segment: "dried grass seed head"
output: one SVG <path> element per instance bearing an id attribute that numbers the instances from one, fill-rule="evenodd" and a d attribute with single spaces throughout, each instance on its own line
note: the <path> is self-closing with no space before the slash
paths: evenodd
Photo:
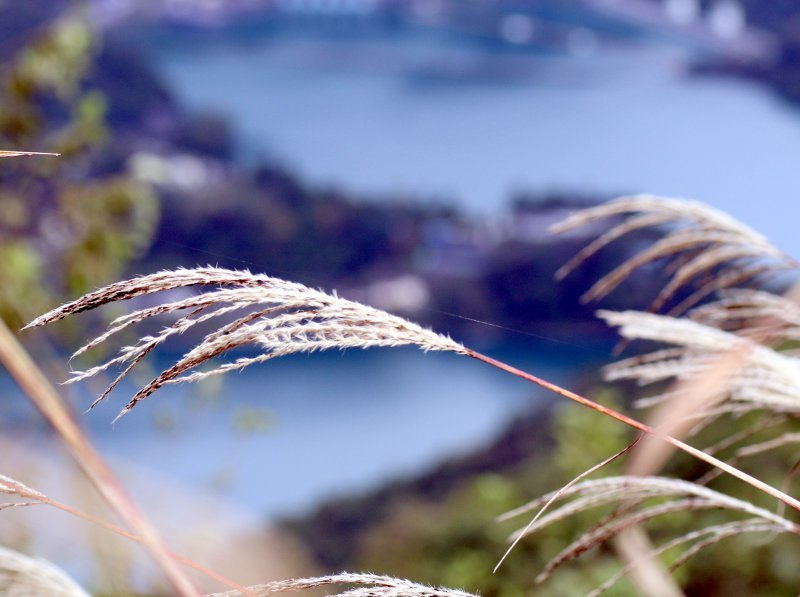
<path id="1" fill-rule="evenodd" d="M 386 312 L 292 282 L 248 272 L 208 267 L 159 272 L 112 284 L 55 309 L 37 318 L 25 327 L 40 326 L 111 303 L 179 288 L 213 287 L 194 296 L 137 310 L 114 320 L 106 332 L 79 349 L 76 355 L 107 341 L 121 331 L 158 315 L 185 313 L 182 317 L 155 334 L 141 337 L 137 343 L 123 348 L 118 356 L 88 370 L 76 372 L 70 382 L 93 376 L 113 366 L 123 367 L 122 371 L 98 399 L 102 400 L 128 372 L 155 348 L 175 334 L 182 334 L 199 324 L 220 318 L 217 329 L 205 335 L 198 344 L 136 393 L 119 415 L 124 413 L 165 384 L 193 381 L 293 353 L 338 349 L 386 346 L 415 345 L 425 350 L 464 352 L 464 347 L 448 337 Z M 240 358 L 207 371 L 196 371 L 197 367 L 236 347 L 253 346 L 262 351 L 257 356 Z M 236 311 L 240 314 L 232 321 L 228 321 Z"/>
<path id="2" fill-rule="evenodd" d="M 773 341 L 790 340 L 800 340 L 800 304 L 792 297 L 759 290 L 745 289 L 730 289 L 720 293 L 720 299 L 694 309 L 688 314 L 691 319 L 709 326 L 731 331 L 735 333 L 752 334 L 753 328 L 757 330 L 764 327 L 769 327 Z"/>
<path id="3" fill-rule="evenodd" d="M 715 356 L 734 349 L 746 349 L 747 353 L 742 368 L 729 380 L 727 390 L 730 400 L 749 404 L 766 409 L 795 412 L 800 411 L 800 361 L 737 335 L 689 320 L 633 311 L 620 312 L 600 311 L 599 316 L 618 329 L 621 335 L 629 339 L 642 339 L 672 344 L 675 348 L 653 352 L 643 357 L 636 357 L 618 362 L 604 369 L 605 377 L 610 381 L 625 379 L 634 380 L 643 385 L 671 379 L 688 379 L 715 363 Z"/>
<path id="4" fill-rule="evenodd" d="M 619 476 L 581 482 L 566 489 L 544 495 L 531 502 L 504 515 L 502 519 L 510 519 L 537 509 L 559 493 L 558 500 L 564 502 L 554 510 L 538 519 L 534 524 L 523 527 L 509 537 L 509 541 L 515 541 L 521 531 L 526 535 L 583 511 L 601 506 L 615 504 L 620 506 L 552 558 L 536 581 L 543 582 L 560 566 L 576 558 L 586 551 L 609 540 L 625 530 L 652 519 L 672 513 L 708 509 L 721 509 L 751 516 L 748 520 L 713 526 L 686 534 L 657 548 L 653 555 L 657 555 L 673 546 L 689 543 L 693 543 L 682 555 L 687 558 L 703 547 L 729 536 L 746 532 L 774 532 L 800 534 L 800 526 L 785 518 L 749 502 L 726 495 L 695 483 L 672 478 L 652 476 Z M 613 577 L 613 585 L 625 572 L 624 568 L 621 574 Z M 729 533 L 720 532 L 723 527 L 730 526 Z M 708 542 L 707 537 L 716 537 Z"/>
<path id="5" fill-rule="evenodd" d="M 627 260 L 595 283 L 581 298 L 585 302 L 600 299 L 612 291 L 637 268 L 660 259 L 684 256 L 676 262 L 670 280 L 653 303 L 652 310 L 658 309 L 690 281 L 727 264 L 736 263 L 740 269 L 752 270 L 751 275 L 758 276 L 798 269 L 797 264 L 771 244 L 765 237 L 721 211 L 695 201 L 644 195 L 622 197 L 602 205 L 577 212 L 550 228 L 553 233 L 564 233 L 593 222 L 616 216 L 626 216 L 625 220 L 614 226 L 587 246 L 557 272 L 557 277 L 562 278 L 608 244 L 626 234 L 659 225 L 671 225 L 663 238 Z M 721 277 L 715 276 L 713 281 L 700 283 L 700 299 L 715 288 L 726 286 Z M 740 271 L 738 276 L 729 276 L 731 285 L 742 275 Z M 705 284 L 712 284 L 712 289 L 705 288 Z"/>
<path id="6" fill-rule="evenodd" d="M 321 577 L 303 578 L 280 581 L 249 587 L 252 591 L 261 596 L 273 595 L 288 592 L 302 591 L 335 585 L 356 585 L 357 587 L 333 594 L 342 597 L 477 597 L 476 595 L 453 589 L 433 587 L 415 583 L 405 579 L 362 573 L 344 573 Z M 207 597 L 234 597 L 238 592 L 232 591 L 224 593 L 216 593 Z"/>

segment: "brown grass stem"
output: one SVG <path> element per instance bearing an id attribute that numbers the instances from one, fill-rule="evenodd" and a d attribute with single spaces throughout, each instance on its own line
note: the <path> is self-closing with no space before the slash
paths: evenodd
<path id="1" fill-rule="evenodd" d="M 14 157 L 31 156 L 60 156 L 60 153 L 39 152 L 15 151 L 11 150 L 0 150 L 0 158 Z"/>
<path id="2" fill-rule="evenodd" d="M 614 542 L 614 548 L 625 564 L 624 569 L 629 572 L 629 576 L 634 586 L 642 595 L 657 595 L 661 597 L 683 597 L 684 593 L 670 574 L 669 570 L 663 566 L 656 556 L 656 550 L 645 530 L 639 524 L 623 530 L 616 538 Z"/>
<path id="3" fill-rule="evenodd" d="M 176 592 L 181 595 L 198 596 L 198 592 L 191 582 L 175 563 L 154 528 L 126 494 L 109 467 L 93 447 L 55 390 L 3 322 L 0 320 L 0 360 L 34 405 L 59 434 L 75 460 L 101 494 L 122 519 L 140 534 L 142 543 L 146 546 L 169 580 Z"/>
<path id="4" fill-rule="evenodd" d="M 497 571 L 519 542 L 528 534 L 530 530 L 540 517 L 546 512 L 548 508 L 571 488 L 579 482 L 625 454 L 635 447 L 640 441 L 643 436 L 641 435 L 630 444 L 610 457 L 591 467 L 577 476 L 557 491 L 543 504 L 536 514 L 526 526 L 521 531 L 516 534 L 510 545 L 499 560 L 493 569 L 493 574 Z M 499 517 L 502 519 L 506 519 L 506 515 Z"/>
<path id="5" fill-rule="evenodd" d="M 737 478 L 788 505 L 795 510 L 800 512 L 800 501 L 762 481 L 698 449 L 637 420 L 602 405 L 590 399 L 502 362 L 467 348 L 465 353 L 471 357 L 521 378 L 610 417 L 644 433 L 660 439 L 685 452 Z"/>
<path id="6" fill-rule="evenodd" d="M 5 507 L 40 505 L 47 505 L 88 522 L 95 524 L 136 543 L 143 544 L 143 539 L 137 535 L 130 532 L 109 522 L 51 498 L 37 491 L 32 491 L 27 487 L 7 477 L 0 475 L 0 490 L 4 486 L 14 495 L 35 500 L 30 502 L 19 502 L 7 504 L 3 504 L 0 508 Z M 167 552 L 172 559 L 216 581 L 249 597 L 256 597 L 256 594 L 232 580 L 204 567 L 185 557 L 168 550 Z"/>

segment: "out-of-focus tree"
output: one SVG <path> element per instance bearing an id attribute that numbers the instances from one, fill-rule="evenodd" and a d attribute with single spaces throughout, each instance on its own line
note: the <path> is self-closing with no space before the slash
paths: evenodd
<path id="1" fill-rule="evenodd" d="M 105 122 L 106 97 L 86 83 L 100 47 L 99 34 L 79 10 L 70 9 L 20 36 L 15 48 L 0 48 L 0 149 L 58 152 L 62 156 L 3 160 L 0 164 L 0 283 L 0 315 L 14 330 L 44 308 L 117 277 L 130 259 L 148 247 L 158 219 L 158 203 L 148 188 L 125 172 L 101 166 L 103 154 L 114 142 Z M 0 17 L 11 7 L 0 7 Z"/>

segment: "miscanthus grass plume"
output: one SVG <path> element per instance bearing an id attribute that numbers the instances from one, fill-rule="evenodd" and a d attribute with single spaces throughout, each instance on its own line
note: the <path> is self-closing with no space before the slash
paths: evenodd
<path id="1" fill-rule="evenodd" d="M 632 311 L 622 312 L 601 311 L 597 314 L 629 341 L 644 340 L 669 346 L 615 363 L 605 369 L 606 380 L 633 380 L 642 385 L 657 384 L 658 394 L 637 401 L 639 407 L 658 406 L 650 415 L 650 425 L 678 438 L 697 433 L 725 414 L 737 417 L 757 410 L 762 418 L 746 430 L 732 431 L 705 450 L 710 454 L 736 448 L 726 463 L 738 464 L 745 458 L 800 442 L 800 433 L 789 431 L 767 439 L 758 434 L 778 428 L 800 412 L 800 363 L 794 350 L 780 352 L 771 347 L 800 338 L 800 309 L 794 289 L 784 296 L 736 286 L 761 283 L 787 273 L 797 278 L 798 264 L 769 243 L 763 236 L 719 211 L 696 202 L 637 195 L 576 213 L 552 229 L 561 233 L 607 218 L 618 218 L 616 223 L 557 272 L 562 278 L 603 247 L 626 234 L 652 226 L 663 235 L 602 277 L 582 298 L 586 302 L 606 296 L 639 267 L 658 261 L 669 279 L 649 308 L 658 311 L 682 289 L 687 296 L 666 315 Z M 719 469 L 707 472 L 697 483 L 652 476 L 666 460 L 648 439 L 631 446 L 590 469 L 565 486 L 508 514 L 509 518 L 539 508 L 537 515 L 509 539 L 513 547 L 525 535 L 590 508 L 617 503 L 617 508 L 554 557 L 537 580 L 543 581 L 560 565 L 615 536 L 619 546 L 630 540 L 629 531 L 642 531 L 644 550 L 619 550 L 625 565 L 591 595 L 601 594 L 628 573 L 645 570 L 671 549 L 684 548 L 669 569 L 677 568 L 701 550 L 728 537 L 755 532 L 800 534 L 796 523 L 747 502 L 704 487 L 718 475 Z M 686 533 L 653 547 L 638 525 L 670 513 L 721 508 L 754 516 L 747 520 L 715 524 Z M 578 482 L 629 451 L 628 471 L 636 475 Z M 681 315 L 714 292 L 720 292 L 717 300 Z M 548 514 L 544 513 L 553 503 L 573 499 Z M 693 427 L 681 419 L 695 419 Z"/>
<path id="2" fill-rule="evenodd" d="M 737 285 L 762 283 L 780 275 L 795 280 L 800 272 L 799 263 L 776 248 L 762 235 L 724 213 L 698 202 L 642 195 L 625 197 L 574 214 L 552 228 L 559 234 L 606 218 L 617 218 L 617 222 L 560 269 L 557 276 L 562 277 L 612 241 L 630 232 L 653 227 L 661 236 L 600 279 L 582 298 L 588 301 L 604 297 L 639 267 L 655 261 L 663 262 L 668 281 L 649 308 L 657 311 L 682 288 L 687 296 L 666 315 L 629 311 L 622 313 L 599 311 L 599 316 L 618 329 L 625 341 L 648 340 L 670 346 L 618 362 L 604 369 L 607 380 L 634 380 L 641 385 L 658 385 L 658 393 L 636 402 L 639 407 L 651 406 L 683 396 L 682 400 L 674 400 L 674 413 L 691 410 L 691 416 L 700 420 L 695 432 L 723 414 L 741 415 L 755 410 L 771 414 L 791 415 L 800 411 L 800 362 L 795 351 L 778 352 L 769 347 L 800 338 L 800 305 L 794 290 L 783 296 Z M 719 293 L 717 300 L 680 315 L 715 291 Z M 704 388 L 706 396 L 697 395 L 704 383 Z M 664 388 L 666 381 L 674 382 L 673 386 Z"/>
<path id="3" fill-rule="evenodd" d="M 93 376 L 114 366 L 123 367 L 122 371 L 93 405 L 100 401 L 151 351 L 174 335 L 183 333 L 197 325 L 219 317 L 220 327 L 205 335 L 199 343 L 172 366 L 165 370 L 136 393 L 121 412 L 120 417 L 163 385 L 197 380 L 294 353 L 338 349 L 415 345 L 424 350 L 447 351 L 466 354 L 464 347 L 450 338 L 383 311 L 299 284 L 264 275 L 209 267 L 160 272 L 116 283 L 91 293 L 51 311 L 32 321 L 27 327 L 40 326 L 108 303 L 180 288 L 195 287 L 211 288 L 192 296 L 137 310 L 113 320 L 107 331 L 78 350 L 76 356 L 96 346 L 129 327 L 158 315 L 184 313 L 181 317 L 156 334 L 142 337 L 136 344 L 123 348 L 119 355 L 91 369 L 74 373 L 71 382 Z M 197 371 L 197 367 L 232 349 L 245 346 L 255 347 L 262 352 L 256 356 L 239 358 L 203 371 Z M 220 319 L 244 311 L 232 321 Z"/>
<path id="4" fill-rule="evenodd" d="M 0 591 L 4 595 L 11 597 L 18 597 L 42 595 L 47 595 L 51 597 L 89 597 L 89 593 L 85 591 L 56 566 L 44 560 L 31 558 L 13 550 L 0 546 Z"/>
<path id="5" fill-rule="evenodd" d="M 740 336 L 684 318 L 677 318 L 634 311 L 622 312 L 600 311 L 599 316 L 616 328 L 627 339 L 648 340 L 669 344 L 672 348 L 658 350 L 617 362 L 605 369 L 605 378 L 610 381 L 628 379 L 646 385 L 669 380 L 687 379 L 700 373 L 714 361 L 715 356 L 731 350 L 744 348 L 747 352 L 741 367 L 726 381 L 728 400 L 737 405 L 732 408 L 740 412 L 747 408 L 800 413 L 800 361 Z M 670 389 L 639 401 L 638 406 L 647 406 L 674 397 Z"/>
<path id="6" fill-rule="evenodd" d="M 58 156 L 61 155 L 57 153 L 43 152 L 18 151 L 12 150 L 0 150 L 0 158 L 24 157 L 27 156 Z"/>
<path id="7" fill-rule="evenodd" d="M 660 555 L 673 548 L 682 547 L 683 551 L 672 560 L 671 569 L 677 568 L 698 552 L 726 538 L 747 533 L 762 532 L 800 534 L 800 526 L 778 514 L 695 483 L 666 477 L 619 476 L 581 482 L 566 489 L 544 495 L 520 507 L 501 516 L 499 520 L 509 520 L 530 512 L 550 503 L 553 498 L 564 503 L 547 514 L 541 515 L 535 522 L 520 529 L 509 537 L 509 541 L 516 541 L 522 536 L 528 536 L 543 528 L 587 510 L 610 505 L 617 506 L 612 512 L 553 557 L 537 577 L 537 582 L 544 582 L 560 566 L 576 558 L 588 550 L 603 544 L 633 527 L 672 513 L 713 509 L 748 515 L 748 519 L 712 525 L 683 534 L 667 541 L 642 557 Z M 625 575 L 636 562 L 632 562 L 590 594 L 598 595 L 611 587 Z"/>
<path id="8" fill-rule="evenodd" d="M 108 331 L 86 344 L 76 354 L 98 345 L 124 329 L 158 315 L 189 311 L 159 333 L 142 337 L 135 345 L 122 348 L 120 355 L 86 371 L 76 372 L 71 381 L 93 376 L 115 365 L 124 369 L 94 403 L 101 400 L 151 351 L 170 337 L 203 322 L 241 310 L 247 311 L 231 321 L 224 320 L 178 361 L 144 386 L 130 399 L 116 419 L 127 413 L 141 401 L 164 385 L 192 381 L 298 352 L 381 346 L 415 345 L 425 350 L 446 351 L 468 356 L 526 380 L 662 440 L 745 481 L 800 511 L 799 501 L 699 450 L 628 416 L 608 408 L 590 399 L 466 347 L 445 336 L 383 311 L 281 279 L 239 271 L 208 267 L 158 272 L 109 285 L 53 310 L 32 321 L 26 328 L 40 326 L 110 303 L 165 291 L 197 286 L 212 288 L 190 297 L 166 302 L 134 311 L 112 322 Z M 191 371 L 234 348 L 246 345 L 258 347 L 263 352 L 255 357 L 242 357 L 207 371 Z"/>
<path id="9" fill-rule="evenodd" d="M 557 271 L 557 278 L 562 278 L 604 247 L 626 234 L 657 226 L 664 232 L 663 237 L 628 259 L 596 282 L 581 298 L 585 302 L 601 299 L 611 292 L 638 268 L 658 260 L 670 259 L 670 278 L 651 305 L 651 310 L 658 310 L 682 288 L 692 281 L 698 281 L 697 288 L 671 311 L 678 315 L 716 291 L 758 279 L 762 281 L 799 268 L 797 262 L 772 245 L 764 236 L 721 211 L 695 201 L 646 195 L 625 196 L 596 207 L 579 211 L 550 228 L 556 234 L 565 233 L 594 222 L 620 216 L 627 216 L 588 245 Z"/>
<path id="10" fill-rule="evenodd" d="M 349 585 L 354 587 L 335 593 L 325 593 L 342 597 L 477 597 L 476 595 L 458 590 L 428 586 L 393 577 L 362 573 L 345 573 L 326 576 L 286 580 L 248 587 L 248 589 L 257 595 L 262 596 L 315 589 L 337 585 Z M 207 597 L 235 597 L 236 592 L 215 593 Z"/>
<path id="11" fill-rule="evenodd" d="M 691 319 L 707 325 L 737 333 L 751 334 L 768 326 L 771 344 L 800 340 L 800 304 L 792 292 L 787 296 L 754 289 L 731 289 L 720 293 L 718 300 L 694 309 L 687 314 Z M 795 354 L 791 351 L 783 351 Z"/>

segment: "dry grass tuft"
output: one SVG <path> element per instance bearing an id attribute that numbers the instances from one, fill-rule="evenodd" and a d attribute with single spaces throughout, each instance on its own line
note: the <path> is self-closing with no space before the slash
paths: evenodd
<path id="1" fill-rule="evenodd" d="M 18 157 L 31 156 L 58 156 L 61 155 L 57 153 L 41 152 L 28 152 L 22 151 L 4 150 L 0 150 L 0 158 Z"/>
<path id="2" fill-rule="evenodd" d="M 585 302 L 601 299 L 612 291 L 637 268 L 661 259 L 673 259 L 671 278 L 651 305 L 651 310 L 658 310 L 683 287 L 693 280 L 700 280 L 697 290 L 674 309 L 672 314 L 680 314 L 716 290 L 734 286 L 758 278 L 762 279 L 798 269 L 798 264 L 775 247 L 763 236 L 724 213 L 698 202 L 645 195 L 637 195 L 621 198 L 603 205 L 577 212 L 551 228 L 554 233 L 562 233 L 590 223 L 616 216 L 628 216 L 620 223 L 615 225 L 581 251 L 557 272 L 557 278 L 563 278 L 587 259 L 618 238 L 635 231 L 656 226 L 669 226 L 664 237 L 621 264 L 594 284 L 581 298 Z"/>
<path id="3" fill-rule="evenodd" d="M 388 313 L 299 284 L 264 275 L 209 267 L 160 272 L 116 283 L 86 295 L 37 318 L 26 327 L 39 326 L 114 302 L 174 289 L 192 287 L 214 287 L 192 296 L 134 311 L 113 321 L 106 332 L 79 349 L 74 357 L 104 342 L 122 330 L 159 315 L 186 313 L 155 335 L 142 337 L 137 344 L 123 348 L 118 356 L 86 371 L 76 372 L 70 382 L 93 376 L 114 366 L 123 367 L 122 371 L 92 406 L 101 401 L 151 351 L 174 335 L 183 333 L 195 326 L 215 319 L 223 321 L 218 328 L 204 337 L 198 345 L 136 393 L 118 416 L 123 415 L 163 385 L 197 380 L 290 354 L 325 350 L 385 346 L 415 345 L 425 350 L 449 351 L 464 354 L 465 348 L 451 339 Z M 255 357 L 239 358 L 206 371 L 196 371 L 197 367 L 232 349 L 244 346 L 255 346 L 263 352 Z M 222 318 L 243 310 L 248 311 L 231 321 Z"/>
<path id="4" fill-rule="evenodd" d="M 37 505 L 43 505 L 51 507 L 86 521 L 102 527 L 111 532 L 137 543 L 142 544 L 146 542 L 140 537 L 128 531 L 101 519 L 53 499 L 13 478 L 0 474 L 0 493 L 27 501 L 17 501 L 5 503 L 0 503 L 0 510 L 17 507 L 25 507 Z M 170 552 L 165 553 L 172 560 L 205 575 L 221 584 L 234 589 L 235 594 L 253 597 L 254 593 L 232 580 L 210 570 L 183 556 Z M 1 589 L 0 593 L 5 594 Z"/>
<path id="5" fill-rule="evenodd" d="M 677 439 L 695 433 L 724 414 L 739 415 L 758 410 L 763 416 L 752 429 L 730 434 L 703 452 L 705 456 L 750 441 L 736 450 L 725 464 L 732 465 L 742 459 L 800 441 L 800 433 L 790 431 L 753 444 L 753 436 L 781 425 L 792 415 L 800 414 L 800 362 L 793 352 L 779 353 L 767 345 L 800 339 L 800 290 L 781 296 L 757 290 L 734 288 L 745 283 L 763 282 L 775 276 L 800 270 L 797 263 L 772 246 L 764 237 L 725 214 L 700 203 L 639 194 L 579 212 L 551 228 L 557 234 L 610 217 L 624 217 L 557 271 L 560 279 L 611 242 L 634 231 L 659 225 L 664 237 L 647 246 L 595 283 L 582 297 L 583 302 L 603 298 L 642 265 L 663 261 L 670 278 L 649 309 L 658 310 L 691 282 L 696 288 L 666 316 L 643 312 L 598 312 L 627 339 L 659 342 L 669 346 L 618 362 L 604 369 L 607 380 L 634 380 L 640 385 L 658 384 L 659 393 L 636 402 L 639 407 L 659 406 L 651 415 L 648 427 Z M 685 548 L 671 566 L 677 568 L 703 548 L 741 533 L 763 532 L 800 534 L 799 525 L 745 501 L 716 492 L 696 483 L 654 476 L 670 455 L 670 447 L 652 440 L 659 433 L 651 433 L 635 449 L 631 446 L 594 467 L 565 486 L 503 516 L 503 520 L 539 508 L 532 520 L 510 537 L 512 547 L 527 534 L 593 507 L 619 504 L 616 509 L 555 556 L 536 580 L 543 581 L 560 565 L 613 538 L 624 561 L 621 571 L 591 594 L 601 594 L 630 572 L 639 588 L 659 580 L 657 594 L 678 594 L 656 558 L 676 546 Z M 741 512 L 754 518 L 698 529 L 654 548 L 639 525 L 665 514 L 713 508 Z M 576 482 L 629 450 L 628 476 Z M 718 290 L 721 298 L 691 312 L 686 319 L 678 316 Z M 571 500 L 546 515 L 544 510 L 567 497 Z M 722 470 L 719 466 L 701 479 L 706 483 Z"/>
<path id="6" fill-rule="evenodd" d="M 695 411 L 693 417 L 713 417 L 730 411 L 741 413 L 750 410 L 764 410 L 784 412 L 800 412 L 800 363 L 797 359 L 784 355 L 741 336 L 687 319 L 639 312 L 614 312 L 602 311 L 598 314 L 611 325 L 617 327 L 621 335 L 629 339 L 641 339 L 671 344 L 673 348 L 663 349 L 620 361 L 606 368 L 605 375 L 608 380 L 634 380 L 643 385 L 672 380 L 687 380 L 705 372 L 722 354 L 739 349 L 747 349 L 747 355 L 742 365 L 727 381 L 728 404 L 713 410 Z M 638 406 L 650 406 L 676 397 L 677 393 L 672 389 L 638 401 Z"/>
<path id="7" fill-rule="evenodd" d="M 720 293 L 720 299 L 692 310 L 688 315 L 693 320 L 707 325 L 741 334 L 757 335 L 766 328 L 771 343 L 800 340 L 800 303 L 790 294 L 785 296 L 759 290 L 745 289 L 732 289 Z"/>
<path id="8" fill-rule="evenodd" d="M 9 596 L 24 596 L 47 595 L 51 597 L 89 597 L 87 593 L 61 570 L 45 560 L 31 558 L 13 550 L 0 546 L 0 593 Z"/>
<path id="9" fill-rule="evenodd" d="M 346 589 L 342 592 L 331 594 L 341 597 L 476 597 L 475 595 L 458 590 L 431 587 L 396 578 L 371 574 L 347 573 L 341 573 L 335 575 L 320 577 L 287 580 L 248 587 L 251 591 L 260 596 L 272 595 L 287 592 L 301 591 L 333 585 L 359 585 L 355 588 Z M 210 595 L 207 597 L 235 597 L 235 591 Z"/>
<path id="10" fill-rule="evenodd" d="M 612 513 L 552 558 L 536 581 L 543 582 L 559 567 L 590 549 L 606 542 L 627 530 L 655 518 L 675 512 L 695 511 L 705 509 L 717 509 L 749 515 L 749 520 L 722 525 L 715 525 L 683 535 L 656 548 L 656 553 L 641 555 L 654 556 L 680 545 L 687 547 L 672 565 L 679 566 L 699 550 L 727 537 L 747 532 L 767 532 L 800 534 L 800 525 L 749 502 L 726 495 L 695 483 L 664 477 L 621 476 L 587 481 L 544 495 L 502 516 L 503 521 L 535 510 L 555 498 L 571 500 L 513 534 L 509 540 L 516 541 L 521 534 L 526 536 L 538 530 L 581 512 L 601 506 L 619 505 Z M 627 568 L 598 590 L 605 591 L 631 569 Z"/>

